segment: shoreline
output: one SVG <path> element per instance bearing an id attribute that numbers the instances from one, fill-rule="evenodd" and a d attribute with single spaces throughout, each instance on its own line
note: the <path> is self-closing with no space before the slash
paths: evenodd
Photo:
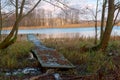
<path id="1" fill-rule="evenodd" d="M 94 22 L 89 23 L 83 22 L 84 23 L 76 24 L 69 24 L 58 26 L 20 26 L 19 28 L 20 30 L 24 30 L 31 29 L 29 30 L 36 29 L 44 29 L 57 28 L 89 28 L 94 27 Z M 5 27 L 1 30 L 11 30 L 13 28 L 11 27 Z M 98 27 L 100 27 L 100 22 L 98 22 Z M 120 24 L 119 24 L 115 26 L 120 26 Z"/>
<path id="2" fill-rule="evenodd" d="M 85 28 L 94 27 L 94 23 L 88 23 L 82 22 L 84 23 L 76 24 L 67 24 L 59 26 L 20 26 L 19 29 L 21 30 L 32 29 L 30 30 L 35 29 L 40 29 L 53 28 Z M 1 30 L 11 30 L 12 29 L 11 25 L 10 27 L 5 27 Z M 100 26 L 100 23 L 97 25 Z"/>

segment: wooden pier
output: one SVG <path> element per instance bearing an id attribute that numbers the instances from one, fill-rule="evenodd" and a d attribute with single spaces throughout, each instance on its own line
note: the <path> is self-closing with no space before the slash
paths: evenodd
<path id="1" fill-rule="evenodd" d="M 34 45 L 34 49 L 33 47 L 32 51 L 38 60 L 42 67 L 47 68 L 66 68 L 70 69 L 71 68 L 75 68 L 75 66 L 71 63 L 60 53 L 56 51 L 56 49 L 49 48 L 43 45 L 40 41 L 40 40 L 37 39 L 35 35 L 31 34 L 30 34 L 27 36 L 29 41 L 31 41 Z"/>

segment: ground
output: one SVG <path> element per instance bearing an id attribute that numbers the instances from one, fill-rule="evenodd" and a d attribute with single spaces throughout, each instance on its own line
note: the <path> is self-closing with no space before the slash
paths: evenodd
<path id="1" fill-rule="evenodd" d="M 78 80 L 82 79 L 89 80 L 99 80 L 97 79 L 101 80 L 102 78 L 106 80 L 119 80 L 120 78 L 120 56 L 120 37 L 118 36 L 116 37 L 112 37 L 109 43 L 109 44 L 108 48 L 106 52 L 96 51 L 87 51 L 83 48 L 88 47 L 95 45 L 93 44 L 95 39 L 89 38 L 90 39 L 82 38 L 77 38 L 71 39 L 67 38 L 61 39 L 44 39 L 42 40 L 43 44 L 47 46 L 55 49 L 59 52 L 63 54 L 68 60 L 76 66 L 75 70 L 71 70 L 67 72 L 61 71 L 56 70 L 55 72 L 60 73 L 61 77 L 64 78 L 70 78 L 74 80 Z M 1 63 L 0 67 L 2 71 L 6 69 L 6 68 L 11 70 L 12 69 L 16 69 L 30 67 L 38 68 L 38 66 L 41 70 L 41 68 L 38 62 L 34 59 L 32 60 L 28 59 L 29 57 L 29 53 L 30 49 L 34 46 L 29 42 L 24 41 L 20 42 L 21 41 L 17 42 L 10 47 L 3 51 L 5 51 L 6 52 L 1 51 L 2 53 L 0 54 L 1 60 L 0 58 Z M 41 74 L 33 75 L 29 74 L 25 75 L 26 74 L 20 74 L 16 76 L 2 76 L 5 74 L 1 74 L 0 79 L 9 80 L 15 80 L 13 79 L 22 80 L 26 80 L 39 75 L 38 80 L 43 80 L 46 78 L 53 78 L 53 75 L 42 75 L 45 73 L 39 73 Z M 19 62 L 14 62 L 14 61 L 18 61 Z M 16 53 L 17 50 L 17 55 Z M 13 52 L 10 52 L 11 51 Z M 12 65 L 13 64 L 15 65 Z"/>

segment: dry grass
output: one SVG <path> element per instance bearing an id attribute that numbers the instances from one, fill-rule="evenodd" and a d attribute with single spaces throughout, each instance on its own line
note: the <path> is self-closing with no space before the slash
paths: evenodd
<path id="1" fill-rule="evenodd" d="M 77 24 L 67 24 L 54 26 L 20 26 L 19 29 L 24 29 L 22 30 L 29 29 L 33 29 L 46 28 L 79 28 L 90 27 L 94 27 L 95 26 L 95 22 L 93 21 L 83 21 Z M 11 25 L 10 27 L 4 27 L 3 30 L 11 30 L 12 29 Z M 101 22 L 99 20 L 97 24 L 99 27 L 101 24 Z M 117 25 L 116 23 L 116 26 L 120 26 L 120 21 Z"/>
<path id="2" fill-rule="evenodd" d="M 7 48 L 3 50 L 0 50 L 0 68 L 4 70 L 5 69 L 10 69 L 21 68 L 29 65 L 29 59 L 28 61 L 29 55 L 29 50 L 30 52 L 32 45 L 33 47 L 33 44 L 27 41 L 17 41 L 17 42 Z"/>
<path id="3" fill-rule="evenodd" d="M 93 22 L 81 22 L 78 24 L 68 24 L 57 26 L 20 26 L 19 29 L 33 29 L 46 28 L 73 28 L 86 27 L 94 27 L 95 23 Z M 11 27 L 4 27 L 3 30 L 11 30 L 13 28 Z M 100 26 L 100 22 L 98 22 L 98 26 Z"/>
<path id="4" fill-rule="evenodd" d="M 83 47 L 92 47 L 94 44 L 94 39 L 92 38 L 86 38 L 82 37 L 78 38 L 79 37 L 69 38 L 58 38 L 60 39 L 55 38 L 43 39 L 42 41 L 46 46 L 51 47 L 56 49 L 61 53 L 71 62 L 75 65 L 77 66 L 76 69 L 77 70 L 79 74 L 84 75 L 92 73 L 99 73 L 101 70 L 103 75 L 104 73 L 109 76 L 114 78 L 114 77 L 119 75 L 120 74 L 116 74 L 120 72 L 120 70 L 116 69 L 116 65 L 119 65 L 120 67 L 120 64 L 118 64 L 120 59 L 120 38 L 119 36 L 115 37 L 116 36 L 112 37 L 111 38 L 107 51 L 103 53 L 104 52 L 98 51 L 85 51 L 85 48 Z M 6 66 L 8 66 L 8 68 L 14 68 L 18 67 L 17 63 L 18 59 L 20 60 L 24 55 L 28 55 L 29 54 L 25 51 L 29 51 L 27 50 L 31 48 L 27 48 L 28 46 L 30 47 L 30 43 L 26 43 L 25 41 L 21 43 L 23 44 L 17 42 L 16 44 L 12 45 L 14 47 L 10 47 L 9 50 L 13 51 L 11 52 L 5 51 L 5 53 L 4 54 L 0 54 L 1 62 L 2 66 L 0 64 L 0 67 Z M 25 66 L 28 65 L 28 62 L 26 61 L 20 63 Z M 115 55 L 108 55 L 109 53 L 113 53 Z M 120 78 L 118 79 L 113 79 L 115 80 L 119 80 Z M 24 51 L 25 52 L 21 52 L 23 49 Z M 115 76 L 112 74 L 116 73 Z M 116 57 L 117 55 L 118 59 Z M 21 37 L 20 34 L 19 36 Z M 36 36 L 39 37 L 41 36 Z M 1 52 L 3 52 L 2 50 Z M 117 59 L 117 63 L 116 61 Z M 108 78 L 107 80 L 109 80 Z M 19 51 L 20 49 L 20 52 Z"/>
<path id="5" fill-rule="evenodd" d="M 118 56 L 120 55 L 120 49 L 119 51 L 120 45 L 120 41 L 119 41 L 120 39 L 116 37 L 117 38 L 111 38 L 111 40 L 109 44 L 108 48 L 106 52 L 96 51 L 87 51 L 86 52 L 85 47 L 92 47 L 94 44 L 94 39 L 92 38 L 86 38 L 80 37 L 82 38 L 67 38 L 55 39 L 51 39 L 53 38 L 43 40 L 43 42 L 46 46 L 51 47 L 56 49 L 61 53 L 71 62 L 75 65 L 80 66 L 77 69 L 77 70 L 79 74 L 96 73 L 100 70 L 103 70 L 103 73 L 108 73 L 108 71 L 113 70 L 115 69 L 115 65 L 116 65 L 113 61 L 113 57 Z M 112 56 L 109 56 L 109 52 L 110 53 L 116 54 Z"/>

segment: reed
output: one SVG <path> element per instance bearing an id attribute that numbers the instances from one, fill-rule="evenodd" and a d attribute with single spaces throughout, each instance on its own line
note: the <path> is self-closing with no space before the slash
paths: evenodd
<path id="1" fill-rule="evenodd" d="M 54 38 L 44 39 L 42 40 L 45 45 L 49 47 L 51 47 L 56 49 L 62 54 L 71 62 L 75 65 L 78 66 L 79 66 L 80 70 L 79 68 L 78 73 L 83 74 L 92 73 L 96 73 L 100 70 L 102 69 L 104 73 L 108 72 L 110 70 L 114 70 L 115 68 L 115 63 L 113 61 L 113 56 L 109 55 L 109 53 L 112 53 L 118 56 L 120 55 L 120 39 L 118 38 L 117 37 L 115 41 L 112 37 L 111 39 L 108 47 L 106 52 L 96 51 L 90 51 L 88 50 L 86 51 L 85 47 L 90 47 L 94 46 L 94 38 L 89 38 L 79 37 L 75 37 L 73 38 Z"/>

